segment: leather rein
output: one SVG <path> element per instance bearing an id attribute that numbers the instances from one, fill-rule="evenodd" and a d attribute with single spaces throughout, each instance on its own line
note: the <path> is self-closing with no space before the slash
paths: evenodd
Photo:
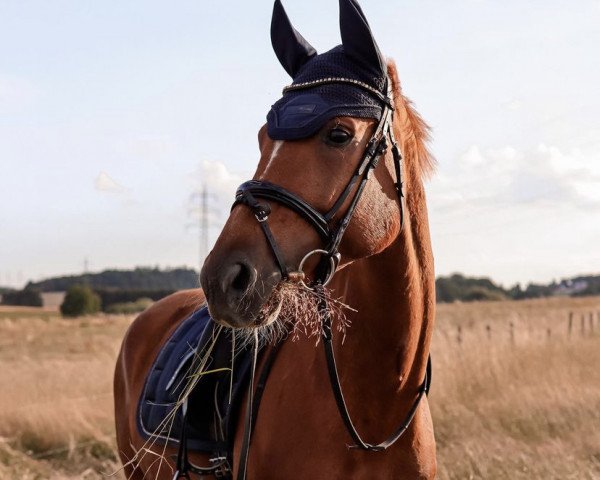
<path id="1" fill-rule="evenodd" d="M 395 185 L 399 202 L 401 229 L 404 223 L 404 197 L 402 175 L 402 156 L 393 133 L 393 122 L 394 106 L 390 79 L 387 78 L 386 95 L 366 84 L 343 78 L 328 78 L 286 87 L 283 92 L 312 88 L 324 84 L 351 83 L 376 95 L 381 101 L 383 109 L 377 126 L 352 177 L 329 211 L 323 214 L 300 197 L 280 186 L 267 181 L 257 180 L 247 181 L 239 187 L 232 207 L 242 204 L 250 208 L 259 224 L 272 251 L 283 280 L 299 282 L 319 293 L 332 278 L 340 262 L 339 246 L 372 172 L 391 145 L 396 178 Z M 318 295 L 322 326 L 322 336 L 330 381 L 338 410 L 346 428 L 355 443 L 348 448 L 356 448 L 374 452 L 386 450 L 398 440 L 410 426 L 422 398 L 429 392 L 431 381 L 431 360 L 429 356 L 424 379 L 415 400 L 405 418 L 389 437 L 378 443 L 370 443 L 363 440 L 351 419 L 342 390 L 333 348 L 331 312 L 324 295 Z M 280 249 L 268 223 L 271 208 L 267 201 L 273 201 L 286 207 L 295 212 L 312 226 L 322 239 L 326 248 L 313 250 L 306 254 L 295 271 L 291 271 L 286 265 Z M 281 344 L 276 345 L 270 352 L 262 369 L 260 379 L 255 390 L 254 383 L 258 345 L 256 340 L 247 401 L 243 442 L 241 446 L 237 480 L 245 480 L 251 435 L 269 371 Z M 313 255 L 321 255 L 314 282 L 309 286 L 305 284 L 304 263 Z M 178 473 L 174 478 L 189 478 L 185 473 L 186 462 L 189 470 L 202 474 L 215 473 L 215 467 L 203 469 L 190 465 L 185 452 L 185 459 L 178 459 Z M 350 202 L 346 211 L 333 229 L 330 224 L 350 197 Z"/>

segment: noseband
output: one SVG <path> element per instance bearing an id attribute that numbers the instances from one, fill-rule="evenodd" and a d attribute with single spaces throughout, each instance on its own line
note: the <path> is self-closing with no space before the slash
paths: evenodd
<path id="1" fill-rule="evenodd" d="M 396 188 L 399 202 L 401 225 L 404 217 L 403 208 L 402 157 L 393 133 L 393 120 L 394 106 L 390 80 L 387 78 L 387 95 L 383 94 L 369 85 L 355 80 L 344 78 L 328 78 L 309 82 L 291 85 L 284 88 L 283 93 L 312 88 L 326 84 L 351 84 L 376 95 L 380 100 L 383 108 L 377 127 L 366 146 L 360 162 L 352 177 L 329 211 L 321 213 L 302 198 L 280 186 L 267 181 L 253 180 L 244 183 L 238 188 L 232 208 L 242 203 L 250 208 L 261 227 L 273 254 L 283 279 L 304 283 L 303 267 L 308 258 L 314 255 L 323 255 L 317 271 L 317 282 L 324 286 L 332 279 L 341 259 L 339 248 L 340 244 L 369 178 L 371 172 L 388 149 L 388 140 L 391 145 L 396 175 Z M 325 248 L 310 251 L 304 257 L 296 270 L 292 271 L 287 267 L 280 249 L 267 222 L 272 209 L 267 201 L 273 201 L 285 206 L 296 213 L 311 225 L 322 239 Z M 332 222 L 350 196 L 350 205 L 341 219 L 332 228 Z M 358 183 L 352 197 L 352 192 Z"/>

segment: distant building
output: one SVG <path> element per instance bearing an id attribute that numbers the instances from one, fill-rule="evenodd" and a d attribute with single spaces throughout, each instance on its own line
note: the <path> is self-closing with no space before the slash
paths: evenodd
<path id="1" fill-rule="evenodd" d="M 61 291 L 56 292 L 42 292 L 41 295 L 44 308 L 49 308 L 58 309 L 62 303 L 67 292 Z"/>
<path id="2" fill-rule="evenodd" d="M 560 295 L 569 296 L 584 291 L 588 286 L 588 282 L 584 280 L 575 280 L 577 281 L 569 280 L 565 280 L 558 285 L 554 291 L 554 295 Z"/>

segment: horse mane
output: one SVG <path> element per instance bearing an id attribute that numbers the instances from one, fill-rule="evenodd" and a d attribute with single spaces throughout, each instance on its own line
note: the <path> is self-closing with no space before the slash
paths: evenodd
<path id="1" fill-rule="evenodd" d="M 434 173 L 436 166 L 436 161 L 428 148 L 427 144 L 431 138 L 431 129 L 415 109 L 412 101 L 403 95 L 400 80 L 397 72 L 396 63 L 392 60 L 388 60 L 387 65 L 388 74 L 392 83 L 393 95 L 397 110 L 403 110 L 404 115 L 399 116 L 402 122 L 401 127 L 402 134 L 401 139 L 405 150 L 404 153 L 407 157 L 413 159 L 420 178 L 428 178 Z"/>

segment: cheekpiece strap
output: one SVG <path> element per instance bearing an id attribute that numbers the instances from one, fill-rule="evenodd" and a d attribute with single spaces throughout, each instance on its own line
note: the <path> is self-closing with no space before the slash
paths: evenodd
<path id="1" fill-rule="evenodd" d="M 272 209 L 269 204 L 265 202 L 263 203 L 259 202 L 252 194 L 249 189 L 238 191 L 239 195 L 236 199 L 236 203 L 242 203 L 250 208 L 262 229 L 265 236 L 270 246 L 283 278 L 287 278 L 288 272 L 283 256 L 272 233 L 267 221 Z"/>

